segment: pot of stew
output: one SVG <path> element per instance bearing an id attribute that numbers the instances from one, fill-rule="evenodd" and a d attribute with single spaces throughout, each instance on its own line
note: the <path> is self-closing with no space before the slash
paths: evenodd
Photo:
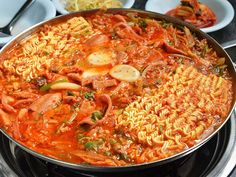
<path id="1" fill-rule="evenodd" d="M 23 32 L 1 49 L 0 56 L 0 120 L 1 132 L 27 152 L 45 160 L 63 166 L 89 172 L 113 172 L 134 170 L 163 165 L 186 155 L 194 151 L 205 143 L 217 133 L 229 118 L 234 108 L 236 95 L 235 69 L 229 56 L 215 40 L 191 25 L 174 18 L 155 13 L 129 9 L 110 9 L 108 10 L 95 10 L 79 12 L 61 16 L 41 23 Z"/>

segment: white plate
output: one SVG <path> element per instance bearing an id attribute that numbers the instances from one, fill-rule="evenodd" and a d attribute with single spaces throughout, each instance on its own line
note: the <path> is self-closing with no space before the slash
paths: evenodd
<path id="1" fill-rule="evenodd" d="M 0 46 L 4 45 L 18 34 L 28 28 L 42 21 L 47 20 L 53 17 L 55 17 L 56 13 L 56 10 L 54 6 L 50 0 L 36 0 L 26 11 L 15 24 L 12 30 L 12 36 L 6 37 L 0 37 Z M 1 27 L 6 25 L 11 19 L 15 14 L 16 12 L 21 6 L 25 1 L 26 0 L 0 0 L 0 19 L 1 19 L 0 25 Z M 1 8 L 3 6 L 5 7 Z"/>
<path id="2" fill-rule="evenodd" d="M 234 10 L 231 4 L 226 0 L 198 0 L 201 2 L 211 8 L 216 15 L 217 20 L 214 26 L 209 27 L 205 28 L 201 28 L 202 31 L 208 33 L 208 32 L 212 32 L 223 28 L 229 24 L 232 20 L 234 16 Z M 164 14 L 168 11 L 176 7 L 176 6 L 180 4 L 180 0 L 148 0 L 145 7 L 146 10 L 156 12 L 163 14 Z"/>
<path id="3" fill-rule="evenodd" d="M 62 14 L 67 14 L 69 13 L 65 8 L 67 0 L 52 0 L 52 1 L 54 4 L 58 12 Z M 136 0 L 119 0 L 122 2 L 123 6 L 123 8 L 131 8 L 135 1 Z"/>

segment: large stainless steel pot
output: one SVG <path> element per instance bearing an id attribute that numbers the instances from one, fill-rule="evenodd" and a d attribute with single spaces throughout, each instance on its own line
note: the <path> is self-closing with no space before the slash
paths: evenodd
<path id="1" fill-rule="evenodd" d="M 135 12 L 139 14 L 140 16 L 145 17 L 153 18 L 159 20 L 164 20 L 172 23 L 178 26 L 186 26 L 201 39 L 206 39 L 210 45 L 217 53 L 220 57 L 224 57 L 228 66 L 229 73 L 233 80 L 233 104 L 230 112 L 224 122 L 219 126 L 215 128 L 215 129 L 210 135 L 194 146 L 182 152 L 168 158 L 149 163 L 119 167 L 103 167 L 87 166 L 76 164 L 69 163 L 64 161 L 54 159 L 38 153 L 29 149 L 18 142 L 8 135 L 4 130 L 0 129 L 1 132 L 5 135 L 12 141 L 29 153 L 35 156 L 50 162 L 63 166 L 76 169 L 82 171 L 89 173 L 92 172 L 115 172 L 132 171 L 137 170 L 159 166 L 172 162 L 191 153 L 196 150 L 203 145 L 209 140 L 222 128 L 229 118 L 235 106 L 236 94 L 236 74 L 235 70 L 234 65 L 231 59 L 224 49 L 212 38 L 198 29 L 191 25 L 174 18 L 164 15 L 156 13 L 138 10 L 130 9 L 110 9 L 106 12 L 113 13 L 122 13 Z M 35 32 L 39 30 L 39 28 L 46 24 L 50 24 L 50 25 L 62 22 L 72 17 L 81 15 L 92 14 L 99 10 L 91 10 L 87 11 L 78 12 L 57 17 L 51 20 L 46 21 L 38 24 L 23 32 L 16 37 L 1 49 L 0 55 L 4 52 L 11 49 L 14 45 L 23 39 Z"/>

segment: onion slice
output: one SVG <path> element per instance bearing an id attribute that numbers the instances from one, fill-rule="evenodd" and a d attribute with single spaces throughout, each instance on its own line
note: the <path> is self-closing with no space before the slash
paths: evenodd
<path id="1" fill-rule="evenodd" d="M 51 86 L 51 89 L 54 90 L 61 90 L 65 89 L 72 90 L 78 90 L 82 87 L 79 85 L 74 83 L 64 82 L 59 82 L 61 83 L 57 83 Z"/>
<path id="2" fill-rule="evenodd" d="M 134 82 L 139 79 L 140 75 L 140 73 L 137 69 L 132 66 L 128 65 L 117 65 L 115 66 L 110 70 L 109 74 L 114 78 L 121 81 Z"/>

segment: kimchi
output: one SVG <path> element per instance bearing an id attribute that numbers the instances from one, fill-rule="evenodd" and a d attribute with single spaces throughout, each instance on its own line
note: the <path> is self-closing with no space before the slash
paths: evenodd
<path id="1" fill-rule="evenodd" d="M 186 22 L 190 23 L 199 28 L 204 28 L 209 27 L 214 25 L 216 21 L 216 16 L 214 12 L 206 5 L 201 3 L 196 0 L 181 0 L 181 5 L 177 6 L 176 8 L 169 11 L 165 14 L 175 17 L 176 17 Z"/>

